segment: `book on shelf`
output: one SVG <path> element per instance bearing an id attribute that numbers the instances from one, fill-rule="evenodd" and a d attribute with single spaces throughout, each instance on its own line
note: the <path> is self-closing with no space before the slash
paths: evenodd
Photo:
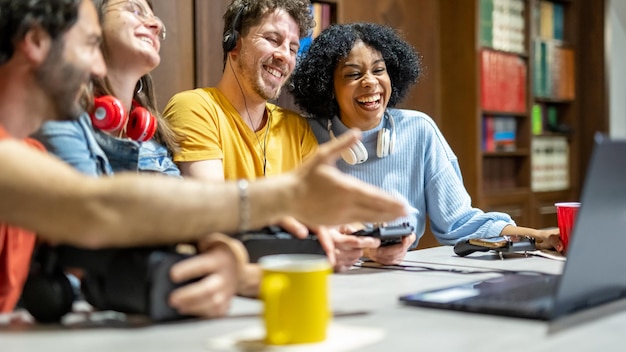
<path id="1" fill-rule="evenodd" d="M 527 69 L 526 61 L 514 54 L 510 54 L 486 49 L 482 49 L 480 53 L 480 83 L 481 105 L 483 110 L 517 113 L 525 113 L 527 109 L 526 93 Z"/>
<path id="2" fill-rule="evenodd" d="M 563 100 L 573 100 L 575 97 L 575 65 L 574 52 L 572 48 L 558 46 L 553 43 L 537 39 L 534 43 L 533 59 L 534 63 L 533 68 L 533 90 L 535 96 Z"/>
<path id="3" fill-rule="evenodd" d="M 324 2 L 317 2 L 313 1 L 309 7 L 315 21 L 315 25 L 309 35 L 305 37 L 300 40 L 300 47 L 298 52 L 298 56 L 302 56 L 307 52 L 310 45 L 313 39 L 317 37 L 322 31 L 332 24 L 332 8 L 333 4 Z"/>
<path id="4" fill-rule="evenodd" d="M 525 5 L 523 0 L 480 0 L 479 9 L 479 29 L 481 46 L 492 48 L 497 50 L 508 51 L 518 53 L 525 53 L 525 31 L 524 8 Z"/>
<path id="5" fill-rule="evenodd" d="M 534 103 L 532 107 L 531 113 L 532 123 L 532 131 L 533 135 L 541 135 L 547 132 L 557 132 L 559 129 L 560 120 L 559 122 L 559 113 L 557 108 L 554 104 L 542 103 Z"/>
<path id="6" fill-rule="evenodd" d="M 552 40 L 564 40 L 564 6 L 562 3 L 545 0 L 542 0 L 535 3 L 536 7 L 534 11 L 533 20 L 533 26 L 535 29 L 535 33 L 543 40 L 549 41 Z"/>
<path id="7" fill-rule="evenodd" d="M 486 152 L 510 152 L 516 150 L 516 139 L 517 121 L 515 117 L 511 116 L 497 116 L 485 115 L 483 118 L 483 150 Z"/>
<path id="8" fill-rule="evenodd" d="M 531 187 L 533 192 L 541 192 L 565 190 L 569 188 L 569 147 L 566 136 L 536 136 L 532 138 L 531 155 Z"/>

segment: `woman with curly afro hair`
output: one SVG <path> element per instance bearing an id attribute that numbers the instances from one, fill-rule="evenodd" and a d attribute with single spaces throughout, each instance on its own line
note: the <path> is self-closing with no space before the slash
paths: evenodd
<path id="1" fill-rule="evenodd" d="M 399 244 L 372 249 L 364 248 L 363 254 L 382 264 L 398 264 L 409 248 L 415 246 L 424 233 L 427 215 L 434 235 L 441 244 L 452 245 L 467 238 L 518 235 L 535 237 L 540 247 L 562 249 L 557 230 L 539 230 L 517 226 L 508 214 L 496 212 L 485 212 L 472 206 L 470 196 L 464 187 L 458 159 L 433 120 L 423 112 L 394 108 L 406 95 L 421 74 L 421 60 L 415 49 L 390 27 L 371 23 L 350 23 L 331 26 L 322 32 L 313 42 L 296 69 L 289 86 L 297 104 L 306 114 L 319 143 L 323 143 L 353 128 L 362 130 L 362 141 L 343 154 L 337 165 L 340 170 L 384 189 L 407 202 L 414 211 L 406 218 L 397 219 L 395 223 L 409 223 L 415 230 Z"/>

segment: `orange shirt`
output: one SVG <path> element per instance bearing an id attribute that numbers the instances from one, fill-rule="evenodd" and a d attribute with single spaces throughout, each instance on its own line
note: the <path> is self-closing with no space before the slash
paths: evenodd
<path id="1" fill-rule="evenodd" d="M 5 224 L 0 223 L 0 313 L 12 312 L 21 294 L 22 288 L 28 275 L 31 257 L 35 243 L 35 235 L 33 232 Z M 36 141 L 31 139 L 25 139 L 24 142 L 38 149 L 44 150 L 44 147 Z M 0 125 L 0 140 L 12 138 Z"/>

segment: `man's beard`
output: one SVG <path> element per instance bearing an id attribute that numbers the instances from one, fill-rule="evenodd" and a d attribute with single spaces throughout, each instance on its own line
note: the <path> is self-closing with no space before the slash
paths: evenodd
<path id="1" fill-rule="evenodd" d="M 48 95 L 51 101 L 54 110 L 46 118 L 53 120 L 75 120 L 82 113 L 83 109 L 78 102 L 78 94 L 84 84 L 88 82 L 89 73 L 81 70 L 71 63 L 66 61 L 63 57 L 64 46 L 62 40 L 58 40 L 53 42 L 47 57 L 40 67 L 36 70 L 36 78 L 41 87 Z"/>
<path id="2" fill-rule="evenodd" d="M 280 95 L 281 93 L 282 86 L 280 86 L 275 90 L 268 86 L 263 84 L 260 72 L 254 69 L 258 67 L 253 65 L 257 64 L 251 59 L 252 64 L 247 66 L 249 58 L 245 57 L 248 55 L 242 51 L 241 57 L 237 62 L 239 67 L 239 71 L 242 72 L 244 77 L 252 84 L 252 88 L 256 94 L 265 100 L 268 101 L 276 100 Z M 262 66 L 257 70 L 263 70 Z"/>

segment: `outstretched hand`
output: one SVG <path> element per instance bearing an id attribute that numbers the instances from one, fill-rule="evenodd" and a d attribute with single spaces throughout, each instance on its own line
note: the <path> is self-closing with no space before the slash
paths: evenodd
<path id="1" fill-rule="evenodd" d="M 353 222 L 375 222 L 392 221 L 406 214 L 405 204 L 375 187 L 339 171 L 334 165 L 343 151 L 355 143 L 360 136 L 360 132 L 352 130 L 320 146 L 316 154 L 295 171 L 296 180 L 295 189 L 291 202 L 293 214 L 299 220 L 307 224 L 338 225 Z"/>

